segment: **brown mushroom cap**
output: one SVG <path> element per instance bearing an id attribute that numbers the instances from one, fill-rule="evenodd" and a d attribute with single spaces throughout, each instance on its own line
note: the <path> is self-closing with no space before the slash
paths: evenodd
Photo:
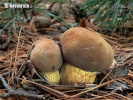
<path id="1" fill-rule="evenodd" d="M 63 54 L 65 61 L 81 69 L 88 71 L 103 71 L 108 69 L 111 65 L 113 61 L 113 55 L 114 55 L 113 51 L 111 47 L 100 35 L 95 32 L 91 31 L 81 27 L 76 27 L 68 30 L 61 36 L 60 41 L 60 42 L 62 49 Z"/>
<path id="2" fill-rule="evenodd" d="M 51 22 L 51 19 L 49 15 L 43 14 L 45 15 L 38 15 L 33 18 L 33 22 L 34 22 L 36 27 L 38 28 L 42 28 L 49 27 Z"/>
<path id="3" fill-rule="evenodd" d="M 58 44 L 55 43 L 55 41 L 45 38 L 43 38 L 38 40 L 34 43 L 34 47 L 32 51 L 31 50 L 30 59 L 31 63 L 36 67 L 43 73 L 46 72 L 50 72 L 58 70 L 62 65 L 63 62 L 61 52 L 59 47 Z"/>

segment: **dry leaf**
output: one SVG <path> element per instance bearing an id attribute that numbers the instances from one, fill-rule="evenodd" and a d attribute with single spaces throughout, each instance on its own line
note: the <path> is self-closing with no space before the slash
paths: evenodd
<path id="1" fill-rule="evenodd" d="M 89 22 L 86 18 L 82 18 L 80 21 L 79 26 L 82 27 L 87 27 L 93 29 L 95 31 L 99 30 L 98 29 L 94 24 Z"/>

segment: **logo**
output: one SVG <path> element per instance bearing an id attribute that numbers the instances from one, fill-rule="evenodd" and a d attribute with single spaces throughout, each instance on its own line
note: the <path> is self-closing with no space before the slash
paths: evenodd
<path id="1" fill-rule="evenodd" d="M 4 3 L 5 8 L 30 8 L 32 7 L 28 4 L 14 4 L 8 3 Z"/>

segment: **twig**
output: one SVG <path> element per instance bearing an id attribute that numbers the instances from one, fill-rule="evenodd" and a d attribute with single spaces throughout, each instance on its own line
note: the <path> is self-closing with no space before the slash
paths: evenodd
<path id="1" fill-rule="evenodd" d="M 54 95 L 59 98 L 69 98 L 70 96 L 65 94 L 61 92 L 51 88 L 37 83 L 27 80 L 24 80 L 32 84 L 36 85 L 40 87 L 43 87 L 41 88 L 48 92 Z M 16 79 L 23 80 L 22 78 L 18 78 Z"/>
<path id="2" fill-rule="evenodd" d="M 19 32 L 18 40 L 16 50 L 15 59 L 13 69 L 12 75 L 12 79 L 15 77 L 13 76 L 17 74 L 16 73 L 17 67 L 16 69 L 17 59 L 18 52 L 20 41 L 20 35 L 22 30 L 22 26 Z"/>
<path id="3" fill-rule="evenodd" d="M 16 77 L 20 77 L 23 73 L 25 71 L 26 65 L 25 65 L 21 67 L 18 71 L 16 75 Z"/>
<path id="4" fill-rule="evenodd" d="M 34 47 L 34 46 L 33 44 L 30 48 L 29 52 L 28 53 L 25 61 L 25 65 L 20 67 L 20 68 L 16 74 L 16 77 L 20 77 L 23 73 L 27 66 L 25 66 L 29 63 L 28 59 L 30 58 L 30 54 L 32 50 Z M 30 67 L 30 69 L 31 69 L 31 68 Z"/>
<path id="5" fill-rule="evenodd" d="M 12 92 L 10 87 L 8 85 L 5 80 L 2 76 L 3 75 L 0 75 L 0 79 L 4 86 L 8 92 Z"/>
<path id="6" fill-rule="evenodd" d="M 38 34 L 34 33 L 28 31 L 23 28 L 22 27 L 22 31 L 27 34 L 31 36 L 38 36 Z"/>
<path id="7" fill-rule="evenodd" d="M 21 28 L 19 32 L 18 40 L 16 50 L 15 59 L 14 66 L 14 70 L 16 69 L 16 65 L 17 61 L 16 63 L 17 59 L 18 52 L 20 41 L 20 36 L 22 28 Z"/>
<path id="8" fill-rule="evenodd" d="M 103 78 L 99 84 L 100 84 L 110 75 L 114 68 L 112 68 L 109 72 L 109 74 L 108 72 L 104 78 Z"/>
<path id="9" fill-rule="evenodd" d="M 121 99 L 122 100 L 128 100 L 130 99 L 122 95 L 115 93 L 108 93 L 108 94 L 100 96 L 98 96 L 94 98 L 90 99 L 93 100 L 97 100 L 101 98 L 109 96 L 109 97 L 116 97 L 112 95 L 117 95 L 117 98 Z M 115 99 L 116 99 L 116 98 L 115 98 Z"/>
<path id="10" fill-rule="evenodd" d="M 8 37 L 5 43 L 4 44 L 0 44 L 0 48 L 1 50 L 6 48 L 9 44 L 11 40 L 12 36 L 11 38 L 11 33 L 12 32 L 8 31 Z"/>
<path id="11" fill-rule="evenodd" d="M 4 94 L 0 94 L 0 98 L 7 98 L 11 96 L 21 96 L 33 98 L 38 99 L 45 99 L 43 95 L 36 95 L 26 92 L 28 91 L 22 90 L 24 91 L 16 90 L 16 91 L 11 88 L 6 82 L 2 75 L 0 75 L 0 79 L 2 83 L 8 92 L 9 93 Z"/>
<path id="12" fill-rule="evenodd" d="M 3 73 L 2 76 L 4 77 L 11 73 L 11 71 L 10 71 Z"/>
<path id="13" fill-rule="evenodd" d="M 26 60 L 29 60 L 30 58 L 31 51 L 32 51 L 35 46 L 35 45 L 32 44 L 28 52 L 28 54 Z"/>

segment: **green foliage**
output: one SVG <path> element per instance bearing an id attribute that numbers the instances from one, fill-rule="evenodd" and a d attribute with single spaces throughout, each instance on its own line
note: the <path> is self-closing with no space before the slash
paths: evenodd
<path id="1" fill-rule="evenodd" d="M 67 23 L 61 18 L 51 13 L 46 13 L 49 15 L 54 18 L 59 22 L 63 23 L 67 28 L 72 28 L 74 26 L 72 25 Z"/>
<path id="2" fill-rule="evenodd" d="M 45 10 L 47 9 L 44 7 L 47 3 L 51 3 L 56 2 L 60 4 L 62 3 L 62 0 L 30 0 L 30 2 L 26 2 L 26 0 L 10 0 L 10 2 L 12 4 L 29 4 L 30 6 L 30 8 L 6 8 L 4 7 L 4 3 L 8 3 L 9 1 L 9 0 L 2 0 L 5 2 L 0 2 L 0 7 L 1 5 L 2 9 L 0 9 L 1 13 L 0 14 L 0 28 L 3 29 L 0 33 L 0 37 L 2 33 L 2 32 L 8 29 L 9 31 L 10 27 L 12 28 L 12 32 L 16 34 L 17 35 L 18 35 L 17 33 L 17 29 L 20 29 L 21 26 L 23 28 L 26 22 L 27 23 L 30 19 L 31 21 L 32 16 L 34 16 L 34 14 L 45 13 L 56 19 L 60 22 L 62 22 L 65 26 L 69 28 L 73 26 L 68 24 L 64 21 L 64 20 L 57 16 Z"/>
<path id="3" fill-rule="evenodd" d="M 86 13 L 86 17 L 87 17 L 95 15 L 94 23 L 103 28 L 106 30 L 114 29 L 119 27 L 123 25 L 121 24 L 125 22 L 128 20 L 132 21 L 133 23 L 133 17 L 132 19 L 133 13 L 133 0 L 86 0 L 86 2 L 80 6 L 80 9 L 84 10 L 85 15 Z"/>
<path id="4" fill-rule="evenodd" d="M 35 13 L 44 13 L 46 11 L 44 7 L 43 6 L 49 1 L 47 0 L 30 0 L 30 2 L 26 2 L 26 0 L 1 0 L 0 3 L 0 39 L 1 41 L 2 40 L 2 35 L 3 31 L 7 31 L 6 32 L 8 36 L 8 37 L 5 43 L 1 43 L 1 42 L 0 40 L 0 45 L 0 49 L 5 49 L 10 42 L 11 40 L 11 33 L 13 33 L 17 35 L 18 37 L 18 33 L 21 28 L 22 30 L 22 31 L 28 34 L 25 30 L 24 27 L 25 24 L 31 20 Z M 9 3 L 10 1 L 10 4 L 28 4 L 31 6 L 28 8 L 10 8 L 12 7 L 5 8 L 4 3 Z"/>
<path id="5" fill-rule="evenodd" d="M 20 27 L 30 20 L 34 13 L 44 12 L 46 11 L 44 7 L 43 9 L 42 6 L 43 6 L 49 1 L 47 0 L 30 0 L 30 2 L 26 2 L 26 0 L 10 0 L 10 3 L 13 4 L 30 4 L 31 7 L 29 8 L 6 8 L 4 7 L 4 3 L 8 3 L 9 0 L 4 0 L 4 2 L 0 2 L 0 7 L 1 5 L 2 9 L 0 9 L 1 13 L 0 14 L 0 28 L 3 29 L 0 33 L 1 36 L 1 33 L 5 30 L 9 29 L 9 27 L 12 27 L 13 29 L 13 33 L 17 34 L 16 32 L 19 27 Z M 42 2 L 39 6 L 37 5 L 41 2 Z"/>

